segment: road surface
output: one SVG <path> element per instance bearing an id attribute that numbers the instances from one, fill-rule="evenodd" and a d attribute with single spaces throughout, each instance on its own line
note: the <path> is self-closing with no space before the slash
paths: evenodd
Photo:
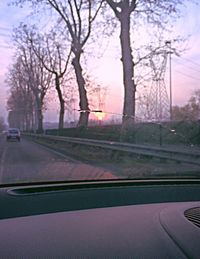
<path id="1" fill-rule="evenodd" d="M 6 142 L 5 135 L 0 135 L 0 184 L 22 182 L 54 181 L 66 180 L 70 180 L 101 179 L 110 179 L 117 178 L 112 173 L 104 169 L 79 162 L 72 159 L 49 149 L 40 145 L 30 141 L 22 138 L 21 142 L 14 141 Z"/>

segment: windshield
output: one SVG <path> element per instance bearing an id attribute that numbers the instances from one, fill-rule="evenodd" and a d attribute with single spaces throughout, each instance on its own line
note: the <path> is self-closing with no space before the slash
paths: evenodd
<path id="1" fill-rule="evenodd" d="M 0 184 L 98 180 L 169 178 L 196 178 L 200 176 L 200 49 L 200 6 L 198 1 L 162 0 L 158 1 L 140 0 L 117 0 L 76 0 L 72 1 L 54 0 L 1 0 L 0 5 L 0 48 L 1 52 L 0 67 Z"/>
<path id="2" fill-rule="evenodd" d="M 19 132 L 19 130 L 15 129 L 10 129 L 9 128 L 8 133 L 18 134 Z"/>

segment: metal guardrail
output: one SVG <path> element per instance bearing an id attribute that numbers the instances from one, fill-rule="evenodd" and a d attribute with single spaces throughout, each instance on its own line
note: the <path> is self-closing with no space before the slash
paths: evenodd
<path id="1" fill-rule="evenodd" d="M 143 156 L 154 157 L 167 160 L 172 160 L 177 162 L 181 162 L 193 164 L 200 165 L 200 150 L 195 150 L 191 147 L 190 149 L 182 147 L 162 147 L 145 145 L 131 144 L 122 142 L 108 141 L 99 140 L 91 139 L 87 139 L 70 137 L 54 136 L 50 135 L 30 134 L 23 134 L 25 135 L 36 138 L 48 139 L 51 140 L 77 144 L 82 145 L 92 146 L 110 150 L 130 153 Z"/>

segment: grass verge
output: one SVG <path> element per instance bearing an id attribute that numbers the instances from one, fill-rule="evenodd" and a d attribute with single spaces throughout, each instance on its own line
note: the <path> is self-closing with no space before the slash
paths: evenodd
<path id="1" fill-rule="evenodd" d="M 102 148 L 85 146 L 86 145 L 75 144 L 58 141 L 43 139 L 31 139 L 35 142 L 45 146 L 59 152 L 63 154 L 79 161 L 107 169 L 111 171 L 116 175 L 120 177 L 126 178 L 161 177 L 171 177 L 196 176 L 200 177 L 200 167 L 196 165 L 186 164 L 182 163 L 178 163 L 159 159 L 140 156 L 123 152 L 108 150 Z"/>

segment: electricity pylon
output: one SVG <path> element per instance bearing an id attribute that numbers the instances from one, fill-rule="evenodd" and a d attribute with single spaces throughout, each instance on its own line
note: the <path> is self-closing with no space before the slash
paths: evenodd
<path id="1" fill-rule="evenodd" d="M 150 65 L 153 73 L 150 91 L 148 96 L 147 111 L 148 115 L 148 119 L 158 121 L 162 121 L 169 120 L 170 118 L 170 104 L 166 86 L 165 81 L 165 75 L 167 62 L 168 54 L 168 50 L 164 49 L 158 52 L 154 53 L 150 56 Z"/>

